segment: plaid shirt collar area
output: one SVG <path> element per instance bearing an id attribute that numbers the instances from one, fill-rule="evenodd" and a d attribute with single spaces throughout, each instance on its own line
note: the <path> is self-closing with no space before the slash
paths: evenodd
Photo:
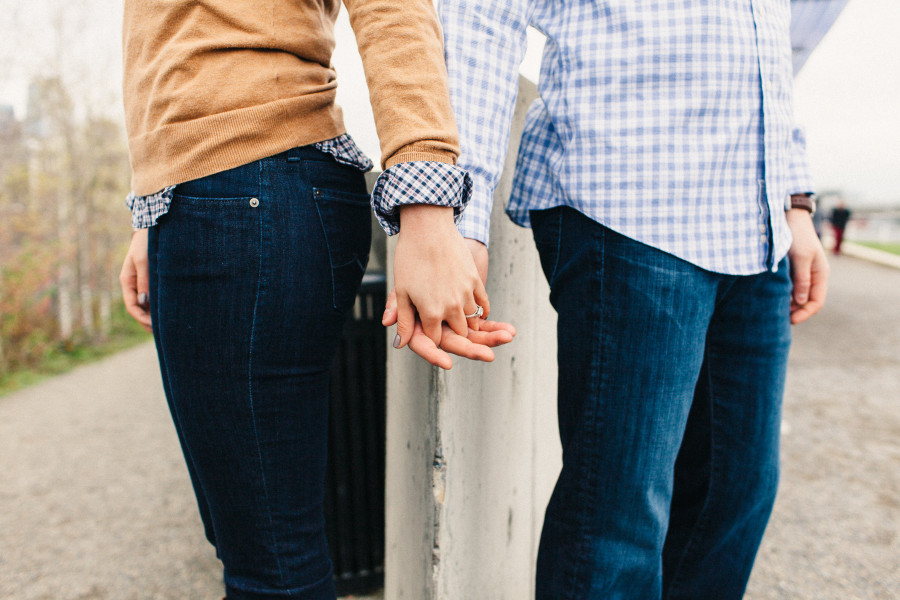
<path id="1" fill-rule="evenodd" d="M 461 138 L 460 165 L 473 177 L 473 195 L 460 225 L 463 235 L 487 242 L 492 194 L 501 173 L 528 26 L 534 26 L 547 36 L 539 83 L 540 97 L 528 111 L 507 213 L 517 224 L 529 225 L 529 212 L 566 204 L 620 233 L 715 272 L 744 275 L 775 268 L 792 243 L 783 212 L 790 193 L 810 192 L 802 134 L 793 127 L 789 0 L 721 0 L 699 3 L 694 0 L 607 0 L 603 2 L 540 0 L 442 0 L 438 10 L 442 20 L 452 100 Z"/>
<path id="2" fill-rule="evenodd" d="M 466 172 L 452 165 L 437 162 L 421 161 L 394 165 L 380 175 L 373 191 L 372 202 L 378 221 L 389 235 L 399 232 L 399 207 L 406 204 L 421 203 L 453 207 L 457 223 L 471 193 L 472 185 L 471 179 Z M 132 224 L 134 228 L 147 228 L 156 224 L 159 217 L 167 213 L 177 186 L 169 186 L 154 194 L 137 197 L 132 191 L 125 200 L 132 214 Z M 339 137 L 314 144 L 319 150 L 332 155 L 337 162 L 352 166 L 364 172 L 373 169 L 373 164 L 347 133 Z"/>

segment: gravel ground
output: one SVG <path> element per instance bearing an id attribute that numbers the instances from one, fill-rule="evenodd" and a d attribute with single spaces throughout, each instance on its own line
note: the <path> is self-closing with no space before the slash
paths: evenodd
<path id="1" fill-rule="evenodd" d="M 838 256 L 832 260 L 832 284 L 825 310 L 810 322 L 794 328 L 794 340 L 784 410 L 781 487 L 772 518 L 759 555 L 746 598 L 750 600 L 859 600 L 900 598 L 900 307 L 900 271 Z"/>
<path id="2" fill-rule="evenodd" d="M 0 600 L 213 600 L 222 596 L 220 565 L 202 535 L 191 490 L 162 394 L 152 345 L 145 345 L 0 399 Z M 833 281 L 827 309 L 810 323 L 797 328 L 785 407 L 782 484 L 779 499 L 747 593 L 748 600 L 843 600 L 900 598 L 900 332 L 900 272 L 845 258 L 833 261 Z"/>
<path id="3" fill-rule="evenodd" d="M 190 484 L 163 394 L 153 344 L 147 344 L 0 399 L 0 600 L 217 600 L 224 595 L 220 564 L 203 534 Z"/>

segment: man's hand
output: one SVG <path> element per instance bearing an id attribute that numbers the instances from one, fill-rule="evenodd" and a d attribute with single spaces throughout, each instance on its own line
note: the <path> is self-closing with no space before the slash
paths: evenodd
<path id="1" fill-rule="evenodd" d="M 145 328 L 148 332 L 152 331 L 149 309 L 149 276 L 148 253 L 148 229 L 139 229 L 134 234 L 119 277 L 123 298 L 127 312 Z"/>
<path id="2" fill-rule="evenodd" d="M 791 324 L 797 324 L 803 322 L 820 310 L 824 304 L 827 292 L 827 285 L 830 269 L 822 245 L 815 233 L 810 213 L 803 209 L 791 209 L 786 212 L 787 222 L 793 237 L 793 242 L 789 252 L 793 289 L 791 299 Z"/>
<path id="3" fill-rule="evenodd" d="M 457 335 L 465 337 L 469 328 L 479 329 L 479 319 L 473 318 L 467 319 L 465 315 L 474 313 L 480 304 L 486 317 L 490 310 L 489 300 L 471 254 L 453 222 L 453 209 L 449 207 L 418 204 L 400 207 L 400 231 L 394 259 L 394 288 L 396 295 L 398 338 L 395 346 L 399 348 L 407 344 L 413 335 L 417 312 L 424 333 L 436 346 L 440 346 L 443 333 L 442 323 L 446 322 Z"/>

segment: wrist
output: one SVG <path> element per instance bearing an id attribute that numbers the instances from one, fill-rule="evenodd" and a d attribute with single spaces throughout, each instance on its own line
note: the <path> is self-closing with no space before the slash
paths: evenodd
<path id="1" fill-rule="evenodd" d="M 425 230 L 446 225 L 453 226 L 454 222 L 454 207 L 423 204 L 410 204 L 399 207 L 400 234 L 405 230 Z"/>

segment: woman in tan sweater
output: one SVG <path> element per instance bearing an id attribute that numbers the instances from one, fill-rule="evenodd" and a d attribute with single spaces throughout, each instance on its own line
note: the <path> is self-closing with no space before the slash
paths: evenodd
<path id="1" fill-rule="evenodd" d="M 328 371 L 346 314 L 352 305 L 368 257 L 371 210 L 362 173 L 372 166 L 344 130 L 340 108 L 335 105 L 336 75 L 331 65 L 338 0 L 191 2 L 126 0 L 124 22 L 124 99 L 133 173 L 130 206 L 136 231 L 122 271 L 123 295 L 130 313 L 154 333 L 165 390 L 208 538 L 224 563 L 227 599 L 333 599 L 335 594 L 323 531 L 322 503 L 326 449 Z M 489 308 L 481 276 L 453 221 L 465 206 L 471 184 L 467 174 L 454 166 L 458 151 L 457 133 L 448 98 L 439 29 L 430 0 L 345 0 L 363 59 L 383 155 L 383 173 L 372 196 L 376 214 L 388 233 L 400 232 L 395 264 L 395 291 L 400 320 L 395 348 L 408 343 L 431 363 L 450 368 L 449 352 L 490 361 L 490 347 L 511 340 L 511 327 L 484 325 L 479 307 Z"/>

